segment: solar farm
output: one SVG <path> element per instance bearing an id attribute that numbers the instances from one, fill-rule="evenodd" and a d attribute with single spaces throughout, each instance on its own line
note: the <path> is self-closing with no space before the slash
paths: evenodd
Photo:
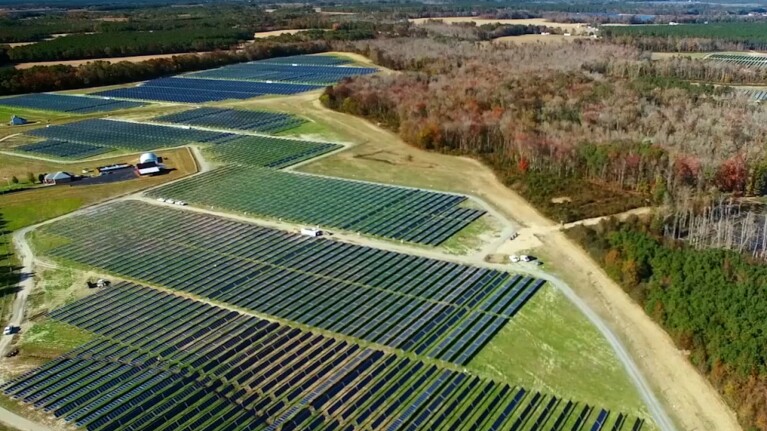
<path id="1" fill-rule="evenodd" d="M 336 82 L 345 77 L 364 74 L 375 73 L 378 69 L 345 66 L 348 60 L 327 56 L 294 56 L 232 65 L 200 72 L 195 72 L 168 78 L 153 79 L 135 87 L 118 89 L 94 93 L 93 96 L 144 101 L 183 103 L 201 103 L 228 100 L 246 99 L 266 95 L 289 95 L 323 88 L 324 85 Z"/>
<path id="2" fill-rule="evenodd" d="M 299 64 L 283 64 L 254 62 L 240 64 L 199 72 L 190 73 L 187 77 L 251 81 L 297 82 L 311 84 L 331 84 L 349 76 L 376 73 L 376 68 L 343 67 Z"/>
<path id="3" fill-rule="evenodd" d="M 203 107 L 154 118 L 152 121 L 161 123 L 180 124 L 230 130 L 269 133 L 277 133 L 285 131 L 305 123 L 303 119 L 287 114 L 263 111 L 252 111 L 229 109 Z"/>
<path id="4" fill-rule="evenodd" d="M 87 430 L 341 430 L 368 429 L 405 430 L 501 430 L 642 430 L 643 420 L 546 394 L 488 380 L 439 365 L 360 345 L 350 341 L 303 330 L 125 282 L 50 313 L 52 318 L 98 334 L 99 338 L 3 385 L 3 392 Z"/>
<path id="5" fill-rule="evenodd" d="M 752 68 L 760 68 L 767 67 L 767 56 L 760 56 L 737 54 L 711 54 L 706 57 L 707 60 L 731 64 L 734 64 Z"/>
<path id="6" fill-rule="evenodd" d="M 0 106 L 15 108 L 21 108 L 45 111 L 65 112 L 75 114 L 84 114 L 128 109 L 145 105 L 141 103 L 72 95 L 40 93 L 9 97 L 0 99 Z"/>
<path id="7" fill-rule="evenodd" d="M 86 120 L 32 130 L 26 135 L 44 139 L 44 141 L 15 147 L 14 150 L 61 158 L 69 158 L 80 159 L 116 150 L 143 151 L 179 146 L 194 143 L 205 143 L 214 144 L 238 137 L 236 134 L 141 123 L 100 119 Z"/>
<path id="8" fill-rule="evenodd" d="M 218 162 L 235 165 L 268 167 L 269 168 L 283 168 L 344 147 L 338 144 L 261 136 L 246 136 L 206 148 L 205 155 L 211 159 Z"/>
<path id="9" fill-rule="evenodd" d="M 387 238 L 434 246 L 441 244 L 456 233 L 485 214 L 484 210 L 462 207 L 467 198 L 463 196 L 393 186 L 314 176 L 254 167 L 227 166 L 151 191 L 150 196 L 182 200 L 194 205 L 318 225 Z"/>
<path id="10" fill-rule="evenodd" d="M 544 282 L 486 269 L 482 269 L 298 235 L 216 217 L 135 202 L 115 204 L 88 215 L 55 224 L 45 231 L 68 240 L 68 244 L 52 251 L 50 255 L 108 271 L 256 311 L 378 343 L 457 363 L 465 364 L 535 293 Z"/>

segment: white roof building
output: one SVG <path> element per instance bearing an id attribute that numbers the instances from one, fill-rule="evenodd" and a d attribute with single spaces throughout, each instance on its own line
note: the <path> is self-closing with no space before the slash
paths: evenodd
<path id="1" fill-rule="evenodd" d="M 54 173 L 45 175 L 44 180 L 45 184 L 55 184 L 59 182 L 67 182 L 72 180 L 72 175 L 63 171 L 59 171 Z"/>

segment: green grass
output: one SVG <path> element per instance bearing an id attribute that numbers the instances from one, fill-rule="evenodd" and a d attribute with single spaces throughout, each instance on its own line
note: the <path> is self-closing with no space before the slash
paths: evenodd
<path id="1" fill-rule="evenodd" d="M 325 125 L 315 121 L 308 121 L 296 127 L 277 133 L 276 136 L 284 136 L 286 137 L 303 135 L 320 136 L 327 139 L 335 139 L 337 138 L 333 131 Z"/>
<path id="2" fill-rule="evenodd" d="M 15 130 L 22 131 L 26 128 L 22 126 L 9 126 L 8 123 L 10 122 L 11 116 L 16 115 L 25 119 L 31 122 L 45 122 L 48 120 L 57 120 L 78 116 L 74 114 L 59 112 L 27 109 L 23 108 L 17 108 L 5 106 L 0 106 L 0 119 L 2 126 L 0 126 L 0 130 L 5 131 L 10 131 Z M 2 104 L 2 99 L 0 99 L 0 104 Z"/>
<path id="3" fill-rule="evenodd" d="M 53 319 L 45 318 L 35 324 L 23 334 L 21 340 L 19 348 L 21 355 L 36 357 L 48 357 L 53 358 L 71 350 L 94 339 L 96 335 L 92 333 L 62 322 Z"/>
<path id="4" fill-rule="evenodd" d="M 467 366 L 468 369 L 512 384 L 516 384 L 586 403 L 643 417 L 649 416 L 645 406 L 607 342 L 593 326 L 564 296 L 549 285 L 545 285 L 497 335 L 480 352 Z"/>
<path id="5" fill-rule="evenodd" d="M 449 253 L 460 255 L 467 254 L 481 246 L 482 242 L 481 236 L 498 232 L 498 229 L 494 228 L 489 221 L 489 216 L 483 216 L 473 222 L 445 241 L 440 247 Z"/>
<path id="6" fill-rule="evenodd" d="M 72 212 L 80 208 L 84 203 L 82 198 L 74 197 L 57 199 L 41 200 L 34 203 L 27 202 L 13 203 L 6 204 L 0 207 L 0 216 L 8 221 L 7 229 L 15 230 Z"/>

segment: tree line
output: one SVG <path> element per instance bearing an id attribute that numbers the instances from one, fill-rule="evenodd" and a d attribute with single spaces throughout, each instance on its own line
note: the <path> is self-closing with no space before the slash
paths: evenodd
<path id="1" fill-rule="evenodd" d="M 17 69 L 10 67 L 0 68 L 0 95 L 50 91 L 119 84 L 138 81 L 185 72 L 206 69 L 234 63 L 250 61 L 282 56 L 317 53 L 329 51 L 332 47 L 326 42 L 290 42 L 284 43 L 268 41 L 255 43 L 242 50 L 220 51 L 203 54 L 191 54 L 174 56 L 169 58 L 154 59 L 141 62 L 121 62 L 111 63 L 103 61 L 90 62 L 79 66 L 38 66 L 26 69 Z"/>
<path id="2" fill-rule="evenodd" d="M 709 380 L 735 410 L 745 429 L 767 430 L 767 349 L 767 294 L 764 283 L 767 278 L 767 266 L 751 260 L 737 252 L 711 249 L 694 249 L 674 240 L 664 240 L 662 232 L 663 220 L 642 221 L 636 218 L 623 223 L 611 220 L 596 226 L 579 226 L 569 230 L 568 235 L 582 245 L 627 292 L 644 307 L 645 311 L 668 332 L 678 347 L 688 353 L 689 359 Z"/>
<path id="3" fill-rule="evenodd" d="M 6 53 L 8 60 L 15 63 L 25 62 L 82 59 L 189 52 L 228 49 L 238 43 L 251 38 L 252 33 L 240 30 L 198 29 L 192 32 L 185 30 L 178 30 L 143 32 L 116 32 L 66 36 L 43 42 L 11 48 Z"/>

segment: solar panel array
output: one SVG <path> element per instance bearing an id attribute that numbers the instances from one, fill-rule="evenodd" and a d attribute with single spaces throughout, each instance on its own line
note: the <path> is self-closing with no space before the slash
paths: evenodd
<path id="1" fill-rule="evenodd" d="M 340 67 L 328 65 L 286 64 L 252 62 L 227 66 L 188 74 L 187 77 L 193 77 L 232 80 L 279 82 L 296 82 L 312 84 L 332 84 L 347 77 L 370 74 L 378 71 L 374 68 L 350 67 Z"/>
<path id="2" fill-rule="evenodd" d="M 47 139 L 41 143 L 15 147 L 16 150 L 25 151 L 65 158 L 81 158 L 117 149 L 144 151 L 177 146 L 193 143 L 218 143 L 237 138 L 235 134 L 149 124 L 99 119 L 91 119 L 38 129 L 28 132 L 29 135 Z"/>
<path id="3" fill-rule="evenodd" d="M 103 112 L 137 107 L 145 105 L 141 103 L 72 95 L 40 93 L 41 94 L 31 94 L 16 96 L 0 99 L 0 106 L 59 112 L 67 112 L 77 114 L 84 114 L 98 112 Z"/>
<path id="4" fill-rule="evenodd" d="M 751 68 L 762 68 L 767 67 L 767 56 L 759 56 L 743 54 L 711 54 L 705 58 L 708 60 L 719 62 L 739 65 Z"/>
<path id="5" fill-rule="evenodd" d="M 255 111 L 203 107 L 154 118 L 153 121 L 163 123 L 182 124 L 231 130 L 248 131 L 267 133 L 276 133 L 291 129 L 305 123 L 305 120 L 292 115 L 265 111 Z"/>
<path id="6" fill-rule="evenodd" d="M 767 90 L 760 90 L 753 89 L 749 90 L 738 90 L 737 94 L 743 94 L 749 97 L 751 100 L 759 102 L 767 100 Z"/>
<path id="7" fill-rule="evenodd" d="M 458 206 L 466 200 L 465 196 L 301 174 L 254 167 L 227 166 L 151 191 L 150 196 L 178 199 L 197 205 L 330 227 L 399 240 L 437 246 L 484 214 L 484 210 L 465 208 Z"/>
<path id="8" fill-rule="evenodd" d="M 257 311 L 363 339 L 463 364 L 467 362 L 539 289 L 543 281 L 517 277 L 504 272 L 461 265 L 328 240 L 317 239 L 208 215 L 133 201 L 112 204 L 78 217 L 60 221 L 45 227 L 46 231 L 72 241 L 51 251 L 52 256 L 87 265 Z"/>
<path id="9" fill-rule="evenodd" d="M 148 81 L 137 87 L 117 89 L 94 93 L 99 96 L 150 101 L 156 101 L 190 103 L 200 103 L 233 99 L 247 99 L 268 94 L 287 95 L 323 88 L 323 86 L 287 83 L 272 83 L 210 79 L 195 79 L 183 77 L 170 77 L 157 79 Z"/>
<path id="10" fill-rule="evenodd" d="M 95 145 L 75 142 L 71 142 L 56 140 L 45 140 L 40 142 L 19 146 L 14 149 L 20 151 L 39 154 L 45 156 L 51 156 L 61 158 L 66 158 L 81 159 L 91 157 L 112 151 L 111 148 Z"/>
<path id="11" fill-rule="evenodd" d="M 91 431 L 132 430 L 340 430 L 369 429 L 404 430 L 470 429 L 474 430 L 519 429 L 585 430 L 641 430 L 642 420 L 462 373 L 320 335 L 126 283 L 122 283 L 53 312 L 52 317 L 104 336 L 2 385 L 2 392 Z"/>
<path id="12" fill-rule="evenodd" d="M 297 55 L 295 56 L 275 57 L 263 60 L 259 60 L 258 63 L 263 64 L 286 64 L 291 65 L 295 64 L 300 65 L 333 65 L 338 66 L 351 63 L 351 60 L 347 57 L 342 57 L 331 55 Z"/>
<path id="13" fill-rule="evenodd" d="M 214 160 L 220 162 L 248 166 L 257 166 L 273 168 L 282 168 L 323 154 L 343 147 L 337 144 L 260 136 L 247 136 L 218 145 L 212 146 L 205 149 L 205 154 Z"/>

